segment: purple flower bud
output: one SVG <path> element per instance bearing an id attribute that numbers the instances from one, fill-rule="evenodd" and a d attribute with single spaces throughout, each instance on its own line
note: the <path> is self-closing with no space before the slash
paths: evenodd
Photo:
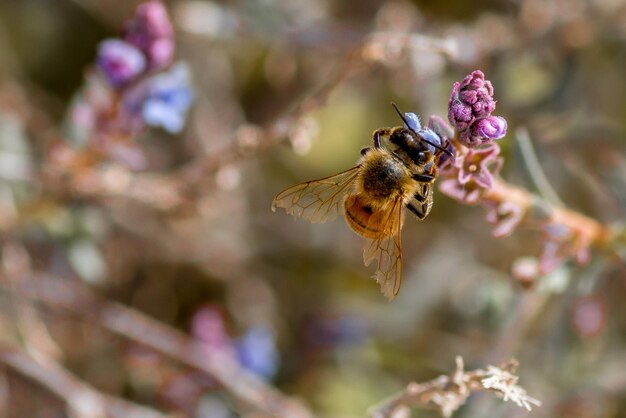
<path id="1" fill-rule="evenodd" d="M 501 117 L 490 116 L 497 106 L 493 98 L 493 87 L 490 81 L 484 79 L 484 75 L 481 71 L 477 70 L 466 76 L 461 83 L 455 82 L 450 97 L 448 111 L 448 119 L 459 134 L 458 138 L 461 143 L 469 147 L 474 147 L 483 143 L 502 138 L 506 133 L 506 121 Z"/>
<path id="2" fill-rule="evenodd" d="M 162 1 L 158 0 L 149 0 L 137 6 L 134 17 L 136 25 L 141 26 L 142 31 L 154 37 L 172 36 L 173 30 L 166 8 Z"/>
<path id="3" fill-rule="evenodd" d="M 136 10 L 134 15 L 127 23 L 125 27 L 124 36 L 125 40 L 141 49 L 146 55 L 151 69 L 160 69 L 166 67 L 172 62 L 174 54 L 174 32 L 165 5 L 159 0 L 149 0 L 139 5 Z"/>
<path id="4" fill-rule="evenodd" d="M 463 131 L 467 129 L 474 118 L 472 114 L 472 108 L 458 100 L 451 100 L 449 104 L 448 114 L 448 118 L 452 125 L 459 131 Z M 455 89 L 458 84 L 459 83 L 455 83 Z"/>
<path id="5" fill-rule="evenodd" d="M 161 69 L 167 67 L 173 62 L 175 49 L 174 39 L 170 38 L 162 38 L 154 41 L 147 50 L 147 55 L 150 60 L 150 65 L 152 69 Z"/>
<path id="6" fill-rule="evenodd" d="M 475 118 L 486 117 L 495 109 L 495 102 L 493 99 L 493 88 L 491 82 L 485 79 L 482 71 L 477 70 L 466 76 L 461 83 L 455 82 L 453 88 L 449 103 L 449 121 L 457 130 L 461 131 L 467 128 Z"/>
<path id="7" fill-rule="evenodd" d="M 484 137 L 489 138 L 493 140 L 497 140 L 502 138 L 506 135 L 507 129 L 507 122 L 505 118 L 498 116 L 491 116 L 477 122 L 475 125 L 477 125 L 477 132 Z"/>
<path id="8" fill-rule="evenodd" d="M 146 63 L 145 58 L 141 51 L 131 44 L 118 40 L 106 40 L 100 44 L 97 65 L 103 73 L 110 84 L 114 87 L 121 87 L 136 79 L 136 77 L 144 71 L 146 67 Z"/>
<path id="9" fill-rule="evenodd" d="M 471 126 L 469 130 L 469 142 L 472 143 L 488 142 L 492 140 L 497 140 L 502 138 L 506 135 L 507 129 L 507 122 L 503 117 L 497 116 L 490 116 L 485 118 L 476 120 Z"/>

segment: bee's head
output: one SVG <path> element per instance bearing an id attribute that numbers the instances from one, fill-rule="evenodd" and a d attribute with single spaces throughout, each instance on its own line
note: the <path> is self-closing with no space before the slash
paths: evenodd
<path id="1" fill-rule="evenodd" d="M 398 127 L 393 129 L 389 138 L 389 141 L 407 154 L 415 164 L 421 165 L 426 164 L 432 161 L 434 152 L 434 147 L 431 147 L 419 134 L 420 131 L 416 132 L 410 129 L 403 127 Z"/>
<path id="2" fill-rule="evenodd" d="M 417 116 L 412 113 L 403 114 L 394 102 L 392 105 L 404 123 L 404 127 L 395 129 L 390 140 L 395 144 L 402 148 L 411 149 L 415 149 L 419 148 L 429 152 L 432 156 L 437 149 L 451 156 L 453 155 L 444 147 L 442 138 L 436 132 L 429 128 L 423 128 Z M 394 138 L 394 133 L 397 136 Z M 418 147 L 417 143 L 421 144 Z"/>

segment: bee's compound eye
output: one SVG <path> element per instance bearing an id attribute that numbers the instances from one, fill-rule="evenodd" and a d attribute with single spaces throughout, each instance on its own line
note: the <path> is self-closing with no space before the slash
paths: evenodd
<path id="1" fill-rule="evenodd" d="M 418 163 L 422 164 L 427 163 L 431 161 L 433 157 L 433 153 L 430 151 L 422 151 L 418 153 Z"/>
<path id="2" fill-rule="evenodd" d="M 406 137 L 405 133 L 401 130 L 395 130 L 391 135 L 389 139 L 391 143 L 392 143 L 400 147 L 402 147 L 406 146 Z"/>
<path id="3" fill-rule="evenodd" d="M 408 148 L 406 147 L 413 148 L 417 143 L 416 138 L 413 137 L 409 131 L 402 129 L 403 130 L 398 130 L 393 133 L 390 138 L 391 142 L 395 144 L 401 148 Z"/>

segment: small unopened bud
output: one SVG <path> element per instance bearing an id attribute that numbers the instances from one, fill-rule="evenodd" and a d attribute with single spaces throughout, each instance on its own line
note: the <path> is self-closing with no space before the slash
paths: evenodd
<path id="1" fill-rule="evenodd" d="M 506 134 L 507 128 L 507 122 L 503 117 L 497 116 L 490 116 L 485 118 L 477 120 L 473 123 L 468 131 L 465 132 L 469 134 L 469 137 L 466 141 L 473 144 L 477 144 L 503 138 Z"/>
<path id="2" fill-rule="evenodd" d="M 131 44 L 118 40 L 111 39 L 105 41 L 100 44 L 98 59 L 98 66 L 112 87 L 120 87 L 127 84 L 136 79 L 136 77 L 144 71 L 146 67 L 146 61 L 144 56 L 140 50 Z"/>

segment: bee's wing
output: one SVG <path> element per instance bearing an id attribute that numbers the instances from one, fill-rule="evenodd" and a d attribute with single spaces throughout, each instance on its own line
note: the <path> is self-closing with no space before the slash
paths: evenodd
<path id="1" fill-rule="evenodd" d="M 382 293 L 391 300 L 398 294 L 402 280 L 402 255 L 401 236 L 402 218 L 403 214 L 402 209 L 403 206 L 402 199 L 397 198 L 385 214 L 383 222 L 383 227 L 381 230 L 385 232 L 378 238 L 374 239 L 367 239 L 364 251 L 364 261 L 366 266 L 370 264 L 375 259 L 377 263 L 377 268 L 373 278 L 380 284 Z"/>
<path id="2" fill-rule="evenodd" d="M 357 166 L 335 175 L 320 179 L 309 181 L 291 187 L 278 194 L 274 199 L 272 203 L 272 211 L 279 207 L 285 208 L 288 214 L 301 217 L 313 223 L 322 223 L 335 218 L 341 212 L 344 199 L 346 195 L 353 191 L 353 183 L 357 176 L 359 167 Z"/>

